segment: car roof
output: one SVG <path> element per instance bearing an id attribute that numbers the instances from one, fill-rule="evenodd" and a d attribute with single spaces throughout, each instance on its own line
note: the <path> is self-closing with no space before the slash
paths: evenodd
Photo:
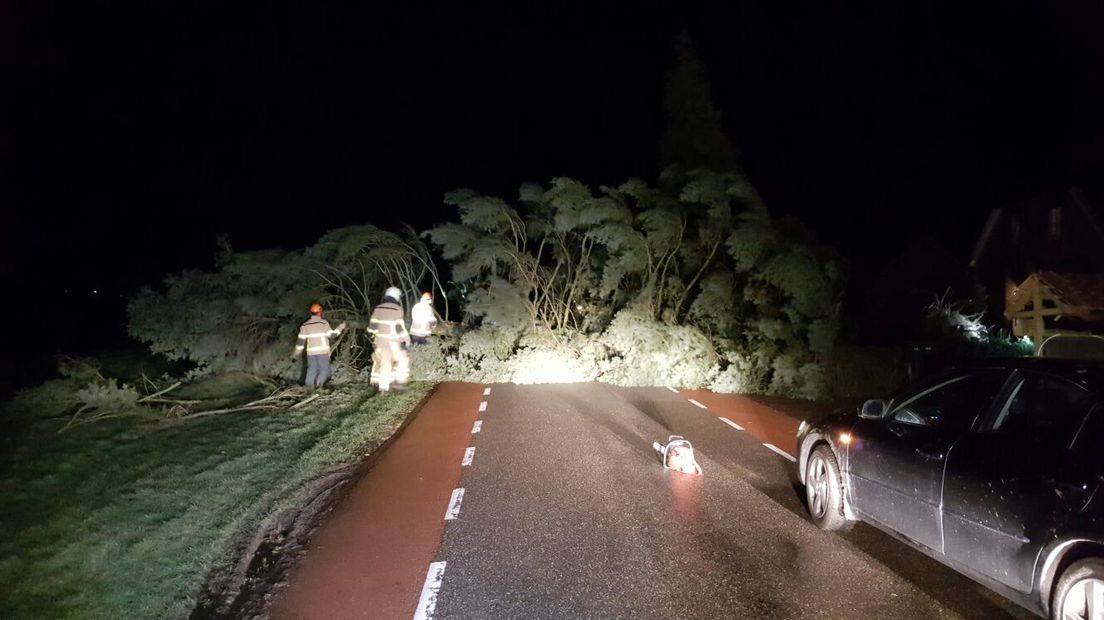
<path id="1" fill-rule="evenodd" d="M 955 369 L 988 368 L 1000 368 L 1024 370 L 1028 370 L 1061 376 L 1078 383 L 1100 394 L 1104 394 L 1104 360 L 1065 359 L 1053 358 L 1022 357 L 1016 358 L 984 359 L 956 365 Z"/>

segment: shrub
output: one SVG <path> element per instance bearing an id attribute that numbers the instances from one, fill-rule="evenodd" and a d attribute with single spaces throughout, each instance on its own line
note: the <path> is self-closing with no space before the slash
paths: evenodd
<path id="1" fill-rule="evenodd" d="M 26 419 L 59 417 L 77 406 L 75 395 L 81 384 L 70 378 L 50 380 L 38 386 L 19 390 L 12 399 L 3 405 L 3 414 L 5 418 L 19 418 Z"/>
<path id="2" fill-rule="evenodd" d="M 724 354 L 724 358 L 728 365 L 715 378 L 708 388 L 714 391 L 722 393 L 743 393 L 748 394 L 763 393 L 767 388 L 771 371 L 771 367 L 768 360 L 761 356 L 755 356 L 733 351 L 729 351 Z"/>
<path id="3" fill-rule="evenodd" d="M 809 355 L 798 352 L 787 352 L 775 358 L 772 364 L 773 371 L 770 384 L 768 388 L 768 393 L 774 395 L 787 396 L 811 400 L 824 398 L 827 394 L 827 382 L 823 366 L 812 359 Z"/>
<path id="4" fill-rule="evenodd" d="M 409 352 L 411 377 L 416 380 L 437 382 L 451 379 L 452 377 L 449 372 L 450 365 L 456 363 L 456 342 L 454 338 L 448 337 L 430 337 L 425 345 L 417 345 L 410 348 Z M 450 349 L 452 354 L 450 360 Z"/>
<path id="5" fill-rule="evenodd" d="M 652 320 L 646 315 L 635 309 L 626 309 L 617 314 L 599 341 L 611 350 L 610 369 L 601 376 L 603 381 L 619 385 L 664 385 L 694 388 L 708 386 L 718 371 L 719 358 L 708 338 L 697 328 L 690 326 L 670 326 Z"/>
<path id="6" fill-rule="evenodd" d="M 833 398 L 842 399 L 853 399 L 876 398 L 887 396 L 903 385 L 907 379 L 907 373 L 901 351 L 891 348 L 867 347 L 840 347 L 831 352 L 825 359 L 824 364 L 829 395 Z"/>
<path id="7" fill-rule="evenodd" d="M 121 385 L 113 379 L 98 383 L 90 383 L 76 390 L 74 394 L 75 399 L 85 408 L 91 411 L 132 412 L 137 408 L 140 395 L 136 389 L 128 385 Z"/>

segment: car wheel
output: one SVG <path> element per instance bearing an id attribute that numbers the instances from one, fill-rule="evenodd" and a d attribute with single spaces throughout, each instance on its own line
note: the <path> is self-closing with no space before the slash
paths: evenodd
<path id="1" fill-rule="evenodd" d="M 808 460 L 806 468 L 805 485 L 808 509 L 813 522 L 823 530 L 838 530 L 847 527 L 849 523 L 843 514 L 843 505 L 842 488 L 838 465 L 834 455 L 828 446 L 822 445 L 813 450 Z"/>
<path id="2" fill-rule="evenodd" d="M 1104 617 L 1104 560 L 1094 558 L 1079 561 L 1071 565 L 1063 574 L 1056 587 L 1053 595 L 1050 615 L 1052 619 L 1071 620 L 1085 619 L 1090 620 L 1098 620 Z"/>

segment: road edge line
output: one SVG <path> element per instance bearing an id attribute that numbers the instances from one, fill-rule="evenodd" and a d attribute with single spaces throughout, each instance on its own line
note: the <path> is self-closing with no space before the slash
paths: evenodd
<path id="1" fill-rule="evenodd" d="M 770 443 L 763 443 L 762 445 L 766 447 L 776 453 L 786 458 L 792 462 L 796 462 L 796 458 L 783 450 L 774 445 Z"/>
<path id="2" fill-rule="evenodd" d="M 429 620 L 434 617 L 437 600 L 443 580 L 443 576 L 446 566 L 446 561 L 438 561 L 430 564 L 418 604 L 413 617 L 414 620 Z"/>
<path id="3" fill-rule="evenodd" d="M 464 488 L 458 488 L 453 490 L 445 515 L 445 520 L 456 520 L 459 516 L 460 512 L 465 490 Z"/>
<path id="4" fill-rule="evenodd" d="M 732 427 L 738 431 L 745 431 L 744 427 L 741 426 L 736 423 L 725 417 L 718 417 L 718 419 Z"/>

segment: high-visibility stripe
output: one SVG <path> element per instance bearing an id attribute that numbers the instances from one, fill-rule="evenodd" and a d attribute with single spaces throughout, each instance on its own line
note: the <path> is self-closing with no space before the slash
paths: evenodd
<path id="1" fill-rule="evenodd" d="M 303 334 L 301 332 L 298 336 L 299 339 L 305 339 L 309 337 L 307 334 Z"/>
<path id="2" fill-rule="evenodd" d="M 405 325 L 405 320 L 403 319 L 388 320 L 375 318 L 370 319 L 370 323 L 376 323 L 388 325 Z"/>
<path id="3" fill-rule="evenodd" d="M 319 347 L 307 347 L 306 351 L 309 354 L 313 354 L 328 353 L 331 349 L 327 346 L 323 346 Z"/>

